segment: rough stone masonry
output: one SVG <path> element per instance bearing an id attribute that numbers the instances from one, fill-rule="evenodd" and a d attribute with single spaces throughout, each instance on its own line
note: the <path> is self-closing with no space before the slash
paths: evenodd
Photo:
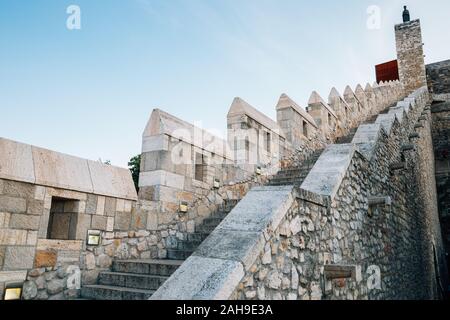
<path id="1" fill-rule="evenodd" d="M 276 107 L 276 122 L 240 98 L 235 98 L 227 115 L 228 138 L 223 140 L 159 109 L 154 110 L 143 133 L 138 195 L 129 171 L 123 169 L 0 138 L 0 298 L 11 288 L 22 288 L 21 298 L 29 300 L 98 299 L 284 299 L 294 300 L 343 299 L 442 299 L 448 284 L 446 253 L 449 249 L 448 155 L 449 119 L 445 64 L 429 68 L 428 89 L 419 19 L 395 26 L 400 81 L 346 87 L 343 96 L 333 87 L 326 101 L 314 91 L 304 109 L 286 94 L 281 95 Z"/>

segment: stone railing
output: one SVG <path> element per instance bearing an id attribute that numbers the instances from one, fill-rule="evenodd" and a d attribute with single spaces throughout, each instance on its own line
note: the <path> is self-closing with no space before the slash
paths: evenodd
<path id="1" fill-rule="evenodd" d="M 380 115 L 375 124 L 360 126 L 351 144 L 332 145 L 327 148 L 299 190 L 293 187 L 260 187 L 252 189 L 203 244 L 154 295 L 151 299 L 375 299 L 398 298 L 432 298 L 436 296 L 431 259 L 432 245 L 437 251 L 437 255 L 441 260 L 442 252 L 440 233 L 434 210 L 425 198 L 432 168 L 426 167 L 426 154 L 429 150 L 429 118 L 427 109 L 428 91 L 422 87 L 401 102 L 387 114 Z M 424 275 L 423 269 L 430 271 Z"/>

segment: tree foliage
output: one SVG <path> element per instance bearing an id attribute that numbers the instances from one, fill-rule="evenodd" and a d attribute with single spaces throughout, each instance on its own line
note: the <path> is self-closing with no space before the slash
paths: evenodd
<path id="1" fill-rule="evenodd" d="M 128 163 L 129 169 L 131 172 L 132 176 L 135 186 L 136 190 L 139 191 L 138 183 L 139 179 L 140 167 L 141 159 L 141 155 L 137 155 L 137 156 L 132 157 Z"/>

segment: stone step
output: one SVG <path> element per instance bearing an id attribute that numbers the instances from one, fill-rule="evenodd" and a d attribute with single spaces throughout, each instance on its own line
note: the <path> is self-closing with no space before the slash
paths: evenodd
<path id="1" fill-rule="evenodd" d="M 191 251 L 195 251 L 200 245 L 203 241 L 181 241 L 177 243 L 177 248 L 175 249 L 182 250 Z"/>
<path id="2" fill-rule="evenodd" d="M 114 272 L 102 272 L 99 274 L 98 283 L 99 285 L 123 287 L 135 289 L 150 290 L 157 290 L 168 278 L 168 276 L 162 276 L 143 274 L 126 273 Z"/>
<path id="3" fill-rule="evenodd" d="M 235 207 L 239 201 L 237 200 L 226 200 L 223 204 L 219 205 L 219 210 L 223 212 L 229 213 Z"/>
<path id="4" fill-rule="evenodd" d="M 298 174 L 313 167 L 312 163 L 311 165 L 299 167 L 293 168 L 288 169 L 288 168 L 282 170 L 277 173 L 280 174 Z"/>
<path id="5" fill-rule="evenodd" d="M 294 178 L 290 178 L 278 179 L 276 178 L 271 180 L 270 183 L 284 183 L 293 184 L 304 183 L 302 182 L 306 179 L 306 175 L 305 177 Z"/>
<path id="6" fill-rule="evenodd" d="M 294 182 L 273 182 L 269 183 L 269 186 L 301 186 L 303 183 L 303 181 L 296 181 Z"/>
<path id="7" fill-rule="evenodd" d="M 179 260 L 113 260 L 112 271 L 115 272 L 127 273 L 140 274 L 154 275 L 163 276 L 169 276 L 173 274 L 183 262 L 184 258 Z"/>
<path id="8" fill-rule="evenodd" d="M 187 242 L 192 242 L 190 241 L 196 242 L 200 242 L 200 243 L 204 241 L 204 240 L 210 235 L 205 233 L 199 232 L 195 232 L 197 233 L 193 233 L 187 234 Z"/>
<path id="9" fill-rule="evenodd" d="M 197 233 L 198 232 L 200 232 L 206 234 L 211 234 L 217 227 L 218 226 L 205 225 L 201 225 L 196 228 Z"/>
<path id="10" fill-rule="evenodd" d="M 171 249 L 167 249 L 167 259 L 174 260 L 185 260 L 190 256 L 193 254 L 193 250 L 183 250 Z"/>
<path id="11" fill-rule="evenodd" d="M 207 226 L 215 226 L 217 227 L 223 220 L 223 219 L 215 217 L 211 218 L 207 218 L 203 220 L 202 225 Z"/>
<path id="12" fill-rule="evenodd" d="M 148 300 L 152 295 L 156 291 L 152 290 L 146 290 L 126 288 L 113 286 L 97 285 L 86 285 L 81 288 L 81 297 L 85 299 L 96 300 Z"/>
<path id="13" fill-rule="evenodd" d="M 291 175 L 279 174 L 275 176 L 272 180 L 277 179 L 288 179 L 305 178 L 307 176 L 310 171 L 309 169 L 307 172 L 303 172 L 295 175 Z"/>
<path id="14" fill-rule="evenodd" d="M 308 170 L 295 175 L 277 175 L 272 178 L 275 179 L 290 179 L 303 178 L 307 176 L 309 174 L 310 170 Z"/>
<path id="15" fill-rule="evenodd" d="M 214 212 L 211 216 L 211 218 L 216 218 L 224 220 L 223 219 L 230 213 L 220 211 L 218 212 Z"/>

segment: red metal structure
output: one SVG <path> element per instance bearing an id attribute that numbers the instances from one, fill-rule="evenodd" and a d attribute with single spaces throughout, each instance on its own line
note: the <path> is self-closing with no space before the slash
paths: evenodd
<path id="1" fill-rule="evenodd" d="M 383 82 L 390 81 L 399 80 L 399 76 L 398 65 L 397 59 L 392 61 L 381 64 L 375 66 L 376 72 L 377 83 L 381 82 L 382 80 Z"/>

